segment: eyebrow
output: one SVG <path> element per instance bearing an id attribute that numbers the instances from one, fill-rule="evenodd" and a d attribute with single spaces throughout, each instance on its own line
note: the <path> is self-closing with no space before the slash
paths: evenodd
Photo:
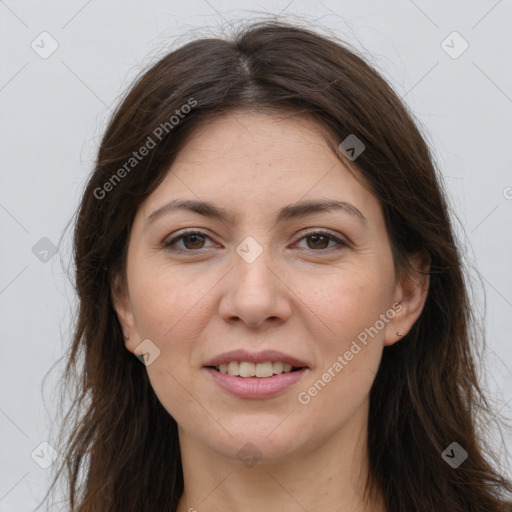
<path id="1" fill-rule="evenodd" d="M 277 222 L 302 217 L 316 213 L 332 211 L 336 210 L 345 212 L 363 221 L 367 220 L 365 216 L 353 205 L 345 201 L 329 199 L 322 199 L 320 200 L 310 200 L 288 205 L 280 209 L 277 216 Z M 223 208 L 206 201 L 179 199 L 175 199 L 170 201 L 151 213 L 145 220 L 146 225 L 153 223 L 157 218 L 174 211 L 179 210 L 191 211 L 210 218 L 217 219 L 224 222 L 228 221 L 230 216 L 227 210 Z"/>

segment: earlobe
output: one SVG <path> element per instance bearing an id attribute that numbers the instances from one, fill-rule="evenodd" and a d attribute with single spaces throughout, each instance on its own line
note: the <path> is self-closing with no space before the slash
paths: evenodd
<path id="1" fill-rule="evenodd" d="M 423 254 L 419 253 L 409 258 L 411 266 L 410 272 L 405 273 L 397 286 L 396 295 L 396 302 L 400 304 L 401 308 L 387 326 L 385 336 L 384 344 L 388 346 L 395 343 L 406 336 L 420 315 L 426 302 L 430 281 L 430 259 Z"/>

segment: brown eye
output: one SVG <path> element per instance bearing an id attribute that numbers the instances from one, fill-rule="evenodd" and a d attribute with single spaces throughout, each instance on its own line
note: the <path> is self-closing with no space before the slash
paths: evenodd
<path id="1" fill-rule="evenodd" d="M 162 245 L 166 250 L 180 252 L 193 252 L 198 251 L 204 248 L 209 248 L 205 244 L 206 239 L 210 239 L 210 237 L 201 232 L 188 231 L 172 239 L 163 242 Z"/>
<path id="2" fill-rule="evenodd" d="M 326 249 L 328 246 L 331 239 L 328 236 L 320 234 L 316 234 L 305 237 L 308 241 L 308 248 L 313 249 Z M 310 240 L 313 243 L 309 243 Z"/>
<path id="3" fill-rule="evenodd" d="M 314 231 L 307 234 L 300 239 L 299 243 L 306 239 L 306 247 L 302 247 L 300 248 L 312 250 L 316 252 L 327 251 L 333 249 L 341 249 L 349 246 L 348 242 L 346 242 L 330 233 L 321 231 Z M 332 242 L 333 245 L 328 246 Z"/>
<path id="4" fill-rule="evenodd" d="M 201 249 L 204 244 L 204 238 L 202 235 L 196 234 L 189 234 L 191 235 L 187 235 L 182 238 L 184 245 L 187 249 Z"/>

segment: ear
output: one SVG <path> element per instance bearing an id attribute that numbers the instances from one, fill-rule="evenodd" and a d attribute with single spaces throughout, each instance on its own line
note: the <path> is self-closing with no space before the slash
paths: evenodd
<path id="1" fill-rule="evenodd" d="M 138 343 L 139 338 L 132 306 L 126 281 L 119 275 L 116 275 L 113 279 L 111 286 L 111 300 L 124 334 L 124 340 L 125 346 L 129 351 L 133 353 Z"/>
<path id="2" fill-rule="evenodd" d="M 430 270 L 430 260 L 428 256 L 423 253 L 416 253 L 408 258 L 411 268 L 411 272 L 403 272 L 396 286 L 394 301 L 395 306 L 393 308 L 395 315 L 389 322 L 386 327 L 384 342 L 386 346 L 392 345 L 404 337 L 410 330 L 422 312 L 427 297 L 430 281 L 430 277 L 428 273 Z"/>

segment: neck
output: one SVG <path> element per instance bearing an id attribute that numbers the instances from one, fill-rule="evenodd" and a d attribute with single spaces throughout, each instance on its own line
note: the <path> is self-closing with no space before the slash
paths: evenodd
<path id="1" fill-rule="evenodd" d="M 216 512 L 221 511 L 240 512 L 250 510 L 279 510 L 285 512 L 318 512 L 327 510 L 339 512 L 386 512 L 381 494 L 376 489 L 371 498 L 364 491 L 369 468 L 367 452 L 367 430 L 356 420 L 350 425 L 345 425 L 341 431 L 333 433 L 327 440 L 311 440 L 310 444 L 282 457 L 274 458 L 264 457 L 251 467 L 246 466 L 238 459 L 223 455 L 192 438 L 180 428 L 180 445 L 182 454 L 184 481 L 184 492 L 176 512 Z"/>

